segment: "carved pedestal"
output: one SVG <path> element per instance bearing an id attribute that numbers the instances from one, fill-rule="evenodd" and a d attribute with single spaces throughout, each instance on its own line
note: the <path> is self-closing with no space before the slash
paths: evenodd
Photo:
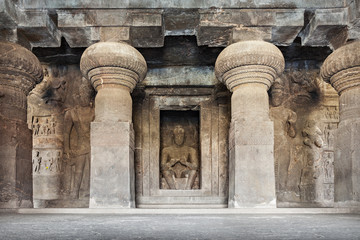
<path id="1" fill-rule="evenodd" d="M 284 68 L 284 59 L 280 51 L 274 45 L 260 41 L 246 41 L 233 44 L 226 48 L 219 56 L 216 62 L 215 68 L 215 72 L 219 80 L 225 83 L 229 90 L 233 92 L 231 102 L 231 124 L 229 136 L 229 148 L 230 152 L 229 163 L 229 207 L 235 208 L 246 207 L 275 207 L 276 202 L 275 191 L 274 160 L 273 152 L 274 144 L 274 135 L 273 124 L 269 117 L 269 107 L 267 91 L 278 74 L 281 74 Z"/>
<path id="2" fill-rule="evenodd" d="M 360 147 L 360 66 L 360 42 L 353 42 L 334 51 L 325 61 L 321 69 L 321 74 L 324 80 L 330 82 L 339 94 L 340 122 L 335 137 L 334 182 L 334 201 L 341 205 L 359 205 L 360 201 Z"/>
<path id="3" fill-rule="evenodd" d="M 36 56 L 26 49 L 16 44 L 1 42 L 0 45 L 0 208 L 31 207 L 32 201 L 32 181 L 31 144 L 31 131 L 27 129 L 26 118 L 26 113 L 27 105 L 26 96 L 36 83 L 40 82 L 42 78 L 42 68 Z"/>
<path id="4" fill-rule="evenodd" d="M 132 115 L 132 100 L 130 94 L 137 82 L 142 80 L 145 76 L 147 69 L 145 60 L 137 50 L 127 44 L 123 43 L 104 42 L 95 44 L 89 47 L 82 56 L 80 65 L 83 75 L 87 77 L 91 82 L 93 86 L 98 93 L 95 99 L 95 119 L 91 126 L 91 167 L 90 190 L 90 207 L 94 208 L 135 207 L 134 194 L 134 161 Z"/>

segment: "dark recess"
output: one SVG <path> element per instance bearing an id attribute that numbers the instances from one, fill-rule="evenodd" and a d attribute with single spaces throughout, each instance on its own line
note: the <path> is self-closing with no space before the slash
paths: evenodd
<path id="1" fill-rule="evenodd" d="M 149 68 L 172 66 L 214 66 L 217 57 L 224 48 L 218 47 L 214 48 L 205 46 L 197 46 L 196 37 L 194 36 L 171 36 L 165 38 L 164 48 L 140 48 L 138 49 L 146 60 Z M 330 48 L 326 47 L 313 47 L 301 46 L 301 41 L 298 37 L 291 46 L 280 46 L 279 48 L 282 52 L 286 60 L 287 68 L 303 68 L 305 69 L 318 68 L 319 66 L 331 52 Z M 33 53 L 39 58 L 41 62 L 51 64 L 79 64 L 82 53 L 87 48 L 71 48 L 63 37 L 59 48 L 34 48 Z"/>

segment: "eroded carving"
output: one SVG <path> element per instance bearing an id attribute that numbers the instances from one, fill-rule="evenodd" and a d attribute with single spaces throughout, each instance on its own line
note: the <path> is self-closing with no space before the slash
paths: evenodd
<path id="1" fill-rule="evenodd" d="M 291 139 L 295 138 L 297 133 L 296 128 L 297 114 L 293 111 L 283 105 L 284 99 L 284 80 L 280 78 L 275 80 L 274 84 L 271 89 L 271 103 L 272 107 L 270 110 L 270 117 L 274 122 L 274 136 L 275 144 L 274 148 L 275 150 L 274 154 L 275 166 L 276 190 L 278 195 L 282 192 L 288 191 L 287 187 L 288 185 L 288 175 L 290 163 L 291 149 Z"/>
<path id="2" fill-rule="evenodd" d="M 33 174 L 51 175 L 56 174 L 60 174 L 61 172 L 61 165 L 62 159 L 61 155 L 63 151 L 59 150 L 36 149 L 33 152 L 33 161 L 32 159 L 33 167 Z"/>
<path id="3" fill-rule="evenodd" d="M 300 184 L 299 186 L 301 194 L 300 195 L 302 201 L 315 201 L 317 197 L 317 190 L 316 186 L 317 180 L 321 181 L 319 178 L 321 174 L 322 170 L 321 153 L 321 149 L 323 146 L 322 131 L 316 125 L 315 120 L 308 120 L 306 123 L 306 127 L 303 129 L 302 134 L 304 138 L 303 142 L 305 146 L 304 152 L 305 154 L 305 167 L 302 169 L 301 174 Z M 321 184 L 323 183 L 319 182 Z"/>
<path id="4" fill-rule="evenodd" d="M 275 138 L 274 154 L 275 158 L 275 166 L 278 206 L 332 206 L 333 197 L 331 197 L 334 178 L 333 173 L 331 176 L 331 164 L 326 164 L 326 156 L 334 157 L 334 148 L 335 142 L 334 133 L 337 128 L 338 116 L 338 96 L 335 94 L 325 84 L 319 84 L 318 71 L 310 70 L 309 71 L 290 69 L 275 81 L 270 92 L 271 105 L 270 112 L 270 116 L 274 122 Z M 292 123 L 295 129 L 303 129 L 292 137 L 292 132 L 288 130 Z"/>
<path id="5" fill-rule="evenodd" d="M 161 170 L 164 177 L 171 190 L 172 189 L 184 189 L 188 190 L 192 189 L 193 184 L 197 175 L 197 171 L 199 166 L 199 161 L 197 152 L 195 148 L 184 145 L 185 135 L 185 131 L 183 127 L 179 125 L 176 125 L 173 131 L 173 145 L 163 149 L 161 155 Z"/>
<path id="6" fill-rule="evenodd" d="M 75 98 L 78 100 L 75 107 L 69 109 L 65 112 L 64 123 L 64 164 L 65 162 L 64 170 L 65 174 L 64 178 L 63 189 L 64 193 L 72 198 L 79 199 L 79 194 L 80 186 L 82 182 L 84 174 L 84 168 L 87 161 L 89 164 L 90 156 L 90 122 L 92 122 L 94 118 L 94 109 L 92 105 L 90 92 L 86 91 L 86 87 L 81 87 L 79 93 Z"/>

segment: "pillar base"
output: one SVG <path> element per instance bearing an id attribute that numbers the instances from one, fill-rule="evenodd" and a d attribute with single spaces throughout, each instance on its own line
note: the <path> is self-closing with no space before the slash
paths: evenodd
<path id="1" fill-rule="evenodd" d="M 263 121 L 259 122 L 253 121 L 232 121 L 229 136 L 230 140 L 229 177 L 229 208 L 255 208 L 253 207 L 276 208 L 275 180 L 273 151 L 274 143 L 273 137 L 274 133 L 273 122 L 269 121 Z"/>
<path id="2" fill-rule="evenodd" d="M 134 134 L 132 124 L 128 122 L 91 122 L 91 160 L 90 191 L 90 199 L 89 208 L 135 208 L 134 160 Z"/>

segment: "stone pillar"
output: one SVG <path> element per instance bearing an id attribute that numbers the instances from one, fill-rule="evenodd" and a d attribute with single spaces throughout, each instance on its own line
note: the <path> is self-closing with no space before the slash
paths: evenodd
<path id="1" fill-rule="evenodd" d="M 27 115 L 28 127 L 33 131 L 33 148 L 32 153 L 33 165 L 33 204 L 34 208 L 38 208 L 47 207 L 47 200 L 55 200 L 61 198 L 61 170 L 63 154 L 63 123 L 64 113 L 62 105 L 64 96 L 64 83 L 60 83 L 56 82 L 56 89 L 52 88 L 54 80 L 54 71 L 49 67 L 44 67 L 44 80 L 34 88 L 28 95 L 28 110 Z"/>
<path id="2" fill-rule="evenodd" d="M 132 123 L 132 100 L 130 93 L 139 81 L 143 80 L 146 74 L 147 68 L 145 60 L 141 54 L 133 47 L 125 43 L 105 42 L 101 42 L 91 46 L 83 53 L 80 65 L 83 75 L 90 80 L 97 93 L 95 100 L 95 120 L 91 124 L 91 163 L 90 186 L 90 208 L 116 208 L 114 207 L 126 208 L 135 207 L 134 162 L 134 135 Z"/>
<path id="3" fill-rule="evenodd" d="M 284 59 L 282 54 L 278 48 L 269 43 L 261 41 L 245 41 L 233 44 L 224 49 L 218 57 L 215 66 L 215 72 L 217 77 L 221 82 L 225 83 L 229 90 L 233 92 L 231 100 L 231 122 L 229 138 L 229 208 L 255 207 L 276 207 L 274 164 L 274 130 L 273 123 L 269 117 L 269 101 L 267 92 L 274 80 L 284 69 Z"/>
<path id="4" fill-rule="evenodd" d="M 16 44 L 7 42 L 0 42 L 0 208 L 7 208 L 28 207 L 32 207 L 32 157 L 31 159 L 32 143 L 31 132 L 27 127 L 27 95 L 34 86 L 41 81 L 43 76 L 41 64 L 34 54 L 28 50 Z"/>
<path id="5" fill-rule="evenodd" d="M 340 48 L 327 57 L 321 69 L 321 75 L 324 80 L 331 83 L 339 95 L 339 107 L 340 119 L 339 126 L 335 134 L 334 179 L 334 200 L 341 206 L 360 205 L 360 42 L 356 41 Z"/>

